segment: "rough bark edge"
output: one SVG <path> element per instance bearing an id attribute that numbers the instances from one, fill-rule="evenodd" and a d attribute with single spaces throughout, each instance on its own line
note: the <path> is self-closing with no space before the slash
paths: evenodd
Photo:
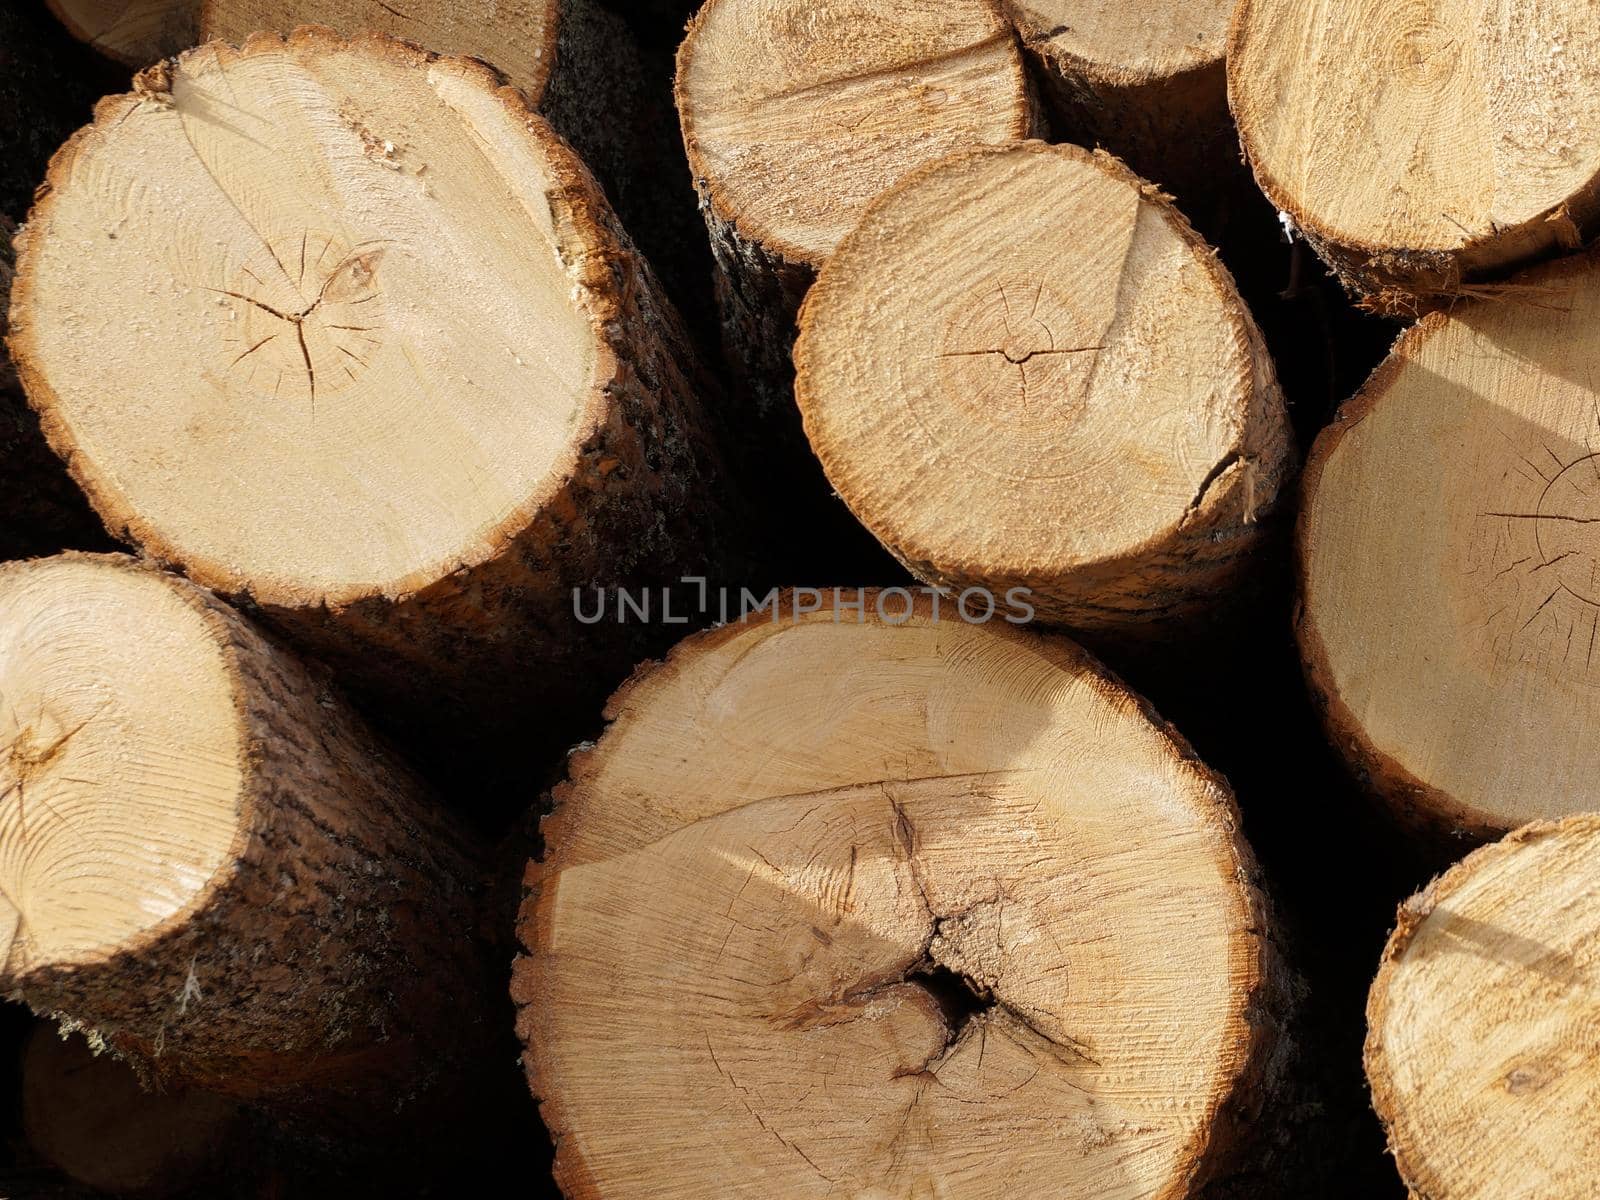
<path id="1" fill-rule="evenodd" d="M 1600 829 L 1600 814 L 1577 814 L 1557 820 L 1536 821 L 1512 830 L 1497 841 L 1478 847 L 1398 907 L 1395 926 L 1382 953 L 1379 969 L 1370 990 L 1366 1009 L 1368 1030 L 1364 1046 L 1363 1062 L 1376 1112 L 1383 1127 L 1397 1169 L 1413 1200 L 1444 1195 L 1435 1177 L 1399 1144 L 1396 1132 L 1396 1115 L 1404 1106 L 1392 1082 L 1382 1032 L 1387 1022 L 1393 979 L 1417 932 L 1439 905 L 1458 891 L 1480 867 L 1514 856 L 1521 847 L 1574 830 L 1593 834 Z"/>
<path id="2" fill-rule="evenodd" d="M 1157 1200 L 1224 1199 L 1234 1178 L 1246 1176 L 1256 1158 L 1273 1154 L 1276 1132 L 1266 1135 L 1256 1122 L 1285 1086 L 1296 1049 L 1288 1034 L 1303 986 L 1285 961 L 1273 911 L 1254 852 L 1243 836 L 1241 811 L 1225 778 L 1204 763 L 1178 730 L 1088 651 L 1064 637 L 989 626 L 999 637 L 1043 651 L 1107 702 L 1142 717 L 1172 752 L 1175 762 L 1203 787 L 1231 850 L 1244 938 L 1240 953 L 1246 999 L 1231 1038 L 1225 1038 L 1221 1058 L 1238 1044 L 1247 1047 L 1239 1067 L 1178 1159 L 1191 1164 Z M 510 992 L 517 1009 L 517 1033 L 524 1046 L 522 1065 L 555 1149 L 553 1173 L 559 1187 L 570 1200 L 603 1200 L 599 1184 L 569 1138 L 570 1124 L 563 1102 L 546 1087 L 541 1063 L 546 1043 L 540 1012 L 546 1001 L 537 960 L 549 941 L 550 897 L 544 886 L 566 868 L 562 855 L 567 806 L 595 766 L 605 734 L 572 750 L 565 780 L 541 800 L 544 858 L 527 863 Z M 642 663 L 609 700 L 603 713 L 608 729 L 627 711 L 643 703 L 687 661 L 738 636 L 758 619 L 752 617 L 683 639 L 662 660 Z M 914 596 L 913 620 L 930 620 L 933 608 L 925 596 Z M 813 624 L 833 616 L 825 609 L 805 619 Z M 777 606 L 783 612 L 791 593 L 784 593 Z"/>
<path id="3" fill-rule="evenodd" d="M 922 167 L 876 198 L 864 212 L 858 231 L 901 194 L 955 164 L 1018 151 L 1074 159 L 1136 189 L 1206 268 L 1248 365 L 1248 388 L 1235 449 L 1218 462 L 1186 512 L 1170 526 L 1118 555 L 1074 564 L 1075 596 L 1051 596 L 1064 575 L 1026 570 L 1021 563 L 996 564 L 989 559 L 934 559 L 927 548 L 882 538 L 874 522 L 841 491 L 840 496 L 852 512 L 913 575 L 924 582 L 958 591 L 967 586 L 1027 587 L 1042 620 L 1098 634 L 1108 633 L 1138 641 L 1163 639 L 1174 625 L 1203 620 L 1227 606 L 1227 588 L 1275 536 L 1298 463 L 1290 418 L 1265 341 L 1229 270 L 1166 194 L 1108 153 L 1069 145 L 1031 141 L 1006 147 L 974 147 Z M 799 313 L 802 340 L 796 345 L 796 401 L 804 419 L 817 404 L 804 384 L 807 360 L 804 331 L 829 282 L 826 265 Z M 1252 478 L 1232 481 L 1254 493 L 1254 504 L 1210 500 L 1233 466 L 1243 463 Z M 818 446 L 806 421 L 807 435 L 830 480 L 836 447 Z M 1094 600 L 1083 594 L 1092 583 Z M 1228 518 L 1235 508 L 1242 519 Z"/>
<path id="4" fill-rule="evenodd" d="M 1251 153 L 1253 124 L 1240 107 L 1234 69 L 1228 71 L 1228 96 L 1242 148 L 1258 187 L 1335 275 L 1349 296 L 1365 311 L 1404 320 L 1420 317 L 1465 298 L 1494 298 L 1517 286 L 1506 277 L 1551 257 L 1575 251 L 1600 232 L 1600 173 L 1571 195 L 1515 225 L 1497 227 L 1490 237 L 1470 237 L 1456 248 L 1446 250 L 1377 245 L 1354 237 L 1341 237 L 1328 230 L 1292 198 L 1287 188 Z M 1253 0 L 1239 0 L 1228 34 L 1228 62 L 1235 62 L 1246 34 L 1245 25 Z"/>
<path id="5" fill-rule="evenodd" d="M 152 1085 L 196 1086 L 245 1099 L 301 1100 L 320 1092 L 380 1093 L 389 1107 L 406 1106 L 461 1063 L 481 1034 L 474 997 L 482 994 L 472 939 L 480 851 L 429 803 L 426 788 L 368 734 L 319 679 L 215 598 L 188 581 L 127 557 L 72 554 L 63 558 L 160 582 L 204 622 L 232 691 L 242 774 L 238 828 L 223 864 L 183 909 L 97 960 L 35 965 L 4 978 L 7 994 L 125 1059 Z M 252 986 L 245 1002 L 220 1009 L 196 998 L 197 1016 L 172 1049 L 167 1037 L 178 998 L 189 999 L 196 963 L 258 962 L 262 944 L 316 961 L 326 973 L 307 981 L 302 961 L 277 983 L 275 998 Z M 328 870 L 360 877 L 366 897 L 338 895 L 339 911 L 331 925 L 282 894 L 281 879 L 298 871 L 306 888 Z M 277 1019 L 309 1004 L 304 984 L 339 984 L 313 1002 L 334 1012 L 347 1006 L 349 1019 L 332 1015 L 308 1042 L 273 1043 Z M 328 793 L 340 779 L 357 787 L 339 794 L 370 838 L 359 842 L 299 799 L 302 784 Z M 219 1021 L 238 1038 L 265 1028 L 268 1045 L 247 1052 L 207 1051 Z M 446 995 L 400 986 L 440 976 L 451 981 Z M 308 829 L 329 851 L 320 855 L 294 835 Z M 412 900 L 430 904 L 426 913 L 408 911 Z"/>
<path id="6" fill-rule="evenodd" d="M 700 232 L 692 214 L 692 189 L 686 165 L 676 150 L 675 120 L 669 97 L 660 89 L 632 29 L 621 16 L 591 0 L 559 0 L 558 35 L 547 52 L 555 61 L 537 108 L 575 149 L 598 180 L 630 234 L 673 297 L 691 301 L 702 283 Z"/>
<path id="7" fill-rule="evenodd" d="M 1358 425 L 1379 403 L 1416 356 L 1422 344 L 1448 326 L 1449 313 L 1434 310 L 1400 334 L 1391 350 L 1355 395 L 1346 401 L 1313 444 L 1302 476 L 1300 509 L 1294 532 L 1294 626 L 1307 686 L 1327 735 L 1364 791 L 1380 802 L 1405 833 L 1427 850 L 1459 849 L 1503 837 L 1515 826 L 1422 780 L 1387 751 L 1373 744 L 1337 690 L 1329 654 L 1307 603 L 1312 558 L 1311 519 L 1324 469 L 1339 449 L 1346 434 Z M 1600 251 L 1593 251 L 1530 269 L 1513 281 L 1520 290 L 1539 291 L 1570 275 L 1586 274 L 1600 264 Z"/>

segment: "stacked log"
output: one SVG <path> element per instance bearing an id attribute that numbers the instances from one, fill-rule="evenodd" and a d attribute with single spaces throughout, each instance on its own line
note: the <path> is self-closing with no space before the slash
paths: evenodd
<path id="1" fill-rule="evenodd" d="M 486 1042 L 486 976 L 472 939 L 483 854 L 422 785 L 365 731 L 328 687 L 224 605 L 191 584 L 117 556 L 68 556 L 0 567 L 0 795 L 4 991 L 132 1063 L 149 1083 L 293 1108 L 364 1102 L 380 1114 L 420 1103 L 432 1088 L 459 1083 Z"/>
<path id="2" fill-rule="evenodd" d="M 1521 274 L 1505 299 L 1470 302 L 1418 322 L 1318 441 L 1308 463 L 1299 539 L 1299 637 L 1307 674 L 1335 744 L 1402 821 L 1428 839 L 1494 837 L 1535 818 L 1560 816 L 1590 807 L 1589 777 L 1600 765 L 1593 748 L 1594 681 L 1600 668 L 1594 530 L 1597 471 L 1593 382 L 1600 358 L 1590 331 L 1600 316 L 1600 261 L 1588 254 Z"/>
<path id="3" fill-rule="evenodd" d="M 1185 1196 L 1229 1174 L 1280 1081 L 1285 978 L 1231 796 L 1180 740 L 1074 646 L 1011 629 L 935 619 L 931 605 L 884 593 L 777 623 L 759 618 L 692 638 L 612 698 L 606 735 L 577 756 L 544 829 L 548 854 L 530 873 L 514 987 L 529 1076 L 557 1145 L 556 1176 L 567 1195 L 668 1198 L 734 1192 L 802 1198 L 854 1194 Z"/>
<path id="4" fill-rule="evenodd" d="M 1475 852 L 1403 906 L 1369 999 L 1366 1065 L 1375 1107 L 1388 1132 L 1392 1154 L 1411 1195 L 1443 1200 L 1493 1196 L 1507 1200 L 1591 1196 L 1600 1185 L 1600 1150 L 1589 1130 L 1596 1098 L 1591 1069 L 1600 920 L 1593 903 L 1596 854 L 1600 852 L 1600 817 L 1585 814 L 1559 822 L 1537 822 Z"/>
<path id="5" fill-rule="evenodd" d="M 1600 229 L 1600 147 L 1586 133 L 1600 116 L 1600 37 L 1584 4 L 1543 4 L 1520 37 L 1471 0 L 1366 5 L 1359 14 L 1305 0 L 1242 0 L 1234 16 L 1227 57 L 1230 102 L 1245 150 L 1262 191 L 1356 294 L 1377 310 L 1408 316 L 1436 307 L 1537 259 L 1577 247 Z"/>
<path id="6" fill-rule="evenodd" d="M 1035 142 L 962 153 L 919 172 L 877 200 L 830 259 L 805 304 L 797 349 L 797 395 L 808 436 L 833 486 L 860 520 L 920 579 L 956 593 L 1024 597 L 1041 620 L 1128 640 L 1160 638 L 1230 598 L 1275 519 L 1295 455 L 1272 364 L 1225 268 L 1158 191 L 1108 156 Z"/>
<path id="7" fill-rule="evenodd" d="M 1006 6 L 1034 69 L 1057 137 L 1080 145 L 1103 148 L 1123 159 L 1131 168 L 1175 195 L 1189 213 L 1202 212 L 1222 188 L 1231 188 L 1238 155 L 1227 103 L 1225 53 L 1231 0 L 1162 0 L 1134 5 L 1113 0 L 1006 0 Z"/>
<path id="8" fill-rule="evenodd" d="M 572 612 L 573 588 L 667 581 L 720 562 L 726 529 L 718 524 L 717 460 L 700 420 L 700 373 L 683 328 L 581 162 L 487 67 L 374 36 L 351 39 L 307 28 L 287 38 L 256 35 L 239 50 L 216 42 L 142 75 L 133 93 L 108 99 L 59 156 L 20 242 L 10 350 L 47 435 L 112 532 L 251 608 L 298 643 L 335 662 L 348 683 L 412 731 L 477 734 L 520 718 L 523 705 L 547 705 L 553 736 L 569 735 L 580 705 L 603 692 L 651 643 L 649 630 L 581 626 Z"/>

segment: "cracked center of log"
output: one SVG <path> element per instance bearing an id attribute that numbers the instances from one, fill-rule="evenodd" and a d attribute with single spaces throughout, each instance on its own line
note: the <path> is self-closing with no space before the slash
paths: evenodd
<path id="1" fill-rule="evenodd" d="M 951 1195 L 1129 1200 L 1168 1194 L 1228 1152 L 1219 1105 L 1251 1073 L 1267 1026 L 1245 1016 L 1265 979 L 1259 921 L 1224 792 L 1070 646 L 1006 631 L 933 621 L 926 605 L 899 627 L 818 615 L 795 625 L 750 624 L 693 639 L 613 700 L 611 729 L 574 767 L 544 832 L 549 851 L 520 925 L 529 952 L 514 983 L 531 1078 L 558 1146 L 557 1173 L 567 1194 L 689 1200 L 737 1178 L 784 1197 Z"/>
<path id="2" fill-rule="evenodd" d="M 969 409 L 974 419 L 1057 425 L 1080 414 L 1093 373 L 1095 354 L 1106 347 L 1094 343 L 1098 330 L 1038 274 L 1024 274 L 981 282 L 969 304 L 952 316 L 940 354 L 942 383 L 948 403 Z"/>
<path id="3" fill-rule="evenodd" d="M 126 576 L 92 560 L 55 559 L 0 573 L 0 959 L 8 976 L 35 965 L 89 962 L 105 951 L 135 942 L 196 899 L 225 859 L 238 826 L 238 732 L 227 679 L 205 618 L 152 579 Z"/>
<path id="4" fill-rule="evenodd" d="M 253 263 L 242 266 L 229 289 L 219 289 L 220 303 L 230 307 L 230 326 L 225 333 L 228 372 L 256 395 L 266 400 L 314 405 L 319 394 L 326 400 L 358 382 L 386 347 L 384 295 L 376 273 L 384 251 L 381 245 L 353 247 L 336 235 L 303 232 L 297 245 L 262 246 Z"/>
<path id="5" fill-rule="evenodd" d="M 44 427 L 106 521 L 208 584 L 286 607 L 400 594 L 491 557 L 563 486 L 600 417 L 594 372 L 605 357 L 601 304 L 582 278 L 590 254 L 583 223 L 549 199 L 565 166 L 520 99 L 478 62 L 437 59 L 397 42 L 307 30 L 286 39 L 263 34 L 239 49 L 215 42 L 140 76 L 134 93 L 103 102 L 96 122 L 59 154 L 19 255 L 12 351 Z"/>

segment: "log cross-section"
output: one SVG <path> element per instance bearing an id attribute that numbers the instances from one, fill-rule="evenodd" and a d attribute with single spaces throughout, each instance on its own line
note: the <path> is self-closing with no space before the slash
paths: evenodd
<path id="1" fill-rule="evenodd" d="M 573 1200 L 910 1195 L 1121 1200 L 1189 1197 L 1236 1162 L 1258 1106 L 1272 1095 L 1285 982 L 1231 797 L 1176 738 L 1074 646 L 1014 630 L 936 621 L 926 603 L 900 624 L 829 610 L 792 623 L 753 622 L 694 637 L 612 699 L 608 733 L 577 757 L 544 828 L 548 855 L 531 869 L 514 987 L 530 1080 L 557 1145 L 556 1176 Z"/>
<path id="2" fill-rule="evenodd" d="M 474 940 L 482 853 L 419 782 L 374 742 L 328 688 L 226 606 L 188 582 L 117 556 L 70 555 L 0 567 L 0 988 L 128 1058 L 151 1081 L 286 1105 L 357 1096 L 379 1120 L 416 1100 L 432 1083 L 459 1080 L 486 1038 L 486 977 Z"/>

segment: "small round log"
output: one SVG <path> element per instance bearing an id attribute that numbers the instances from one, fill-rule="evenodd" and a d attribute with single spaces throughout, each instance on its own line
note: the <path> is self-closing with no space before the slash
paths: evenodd
<path id="1" fill-rule="evenodd" d="M 960 592 L 979 587 L 998 597 L 1023 588 L 1042 620 L 1135 642 L 1171 634 L 1177 625 L 1219 609 L 1247 576 L 1252 557 L 1275 525 L 1281 487 L 1294 468 L 1294 449 L 1281 394 L 1259 333 L 1224 266 L 1157 190 L 1107 155 L 1031 141 L 1013 147 L 969 150 L 919 172 L 877 200 L 828 262 L 805 303 L 796 351 L 797 397 L 811 443 L 835 489 L 866 526 L 919 578 Z"/>

